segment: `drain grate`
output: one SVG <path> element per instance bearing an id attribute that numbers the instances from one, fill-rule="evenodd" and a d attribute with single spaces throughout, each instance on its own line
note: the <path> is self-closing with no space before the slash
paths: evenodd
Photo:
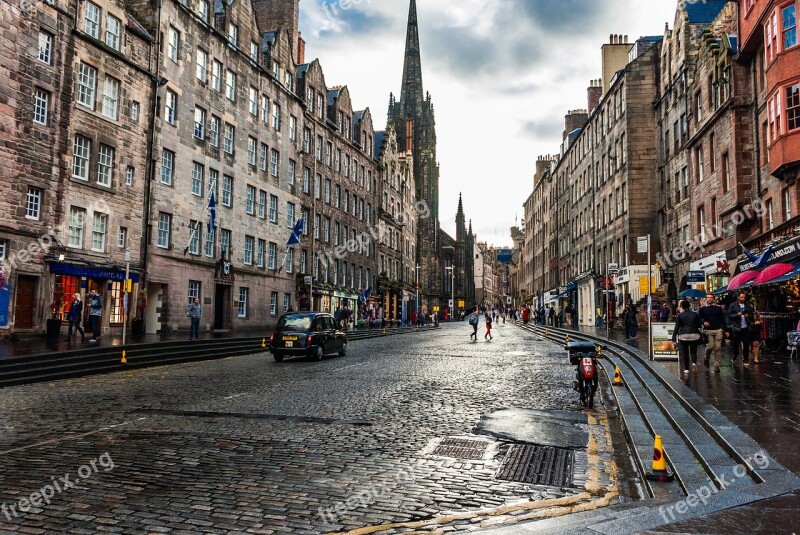
<path id="1" fill-rule="evenodd" d="M 482 460 L 489 444 L 485 441 L 468 439 L 452 438 L 444 438 L 433 451 L 432 455 L 448 457 L 466 460 Z"/>
<path id="2" fill-rule="evenodd" d="M 513 445 L 505 457 L 497 475 L 497 479 L 548 486 L 561 487 L 570 487 L 572 482 L 572 471 L 574 464 L 574 455 L 572 450 L 548 446 L 532 445 Z"/>

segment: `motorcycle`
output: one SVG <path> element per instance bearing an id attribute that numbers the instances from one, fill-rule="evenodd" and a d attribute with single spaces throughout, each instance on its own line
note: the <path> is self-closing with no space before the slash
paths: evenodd
<path id="1" fill-rule="evenodd" d="M 591 342 L 582 341 L 569 343 L 564 347 L 568 352 L 569 360 L 571 364 L 576 366 L 576 379 L 573 383 L 573 389 L 580 394 L 580 402 L 582 406 L 593 408 L 594 396 L 598 388 L 599 378 L 597 359 L 601 350 L 601 346 L 596 346 Z"/>

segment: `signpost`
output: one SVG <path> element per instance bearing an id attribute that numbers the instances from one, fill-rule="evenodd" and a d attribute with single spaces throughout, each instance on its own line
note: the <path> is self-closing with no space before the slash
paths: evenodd
<path id="1" fill-rule="evenodd" d="M 652 319 L 651 311 L 652 285 L 652 281 L 651 250 L 651 236 L 648 234 L 647 236 L 637 237 L 637 253 L 647 253 L 647 265 L 648 269 L 647 282 L 647 310 L 648 332 L 648 355 L 651 361 L 654 358 L 653 353 Z"/>

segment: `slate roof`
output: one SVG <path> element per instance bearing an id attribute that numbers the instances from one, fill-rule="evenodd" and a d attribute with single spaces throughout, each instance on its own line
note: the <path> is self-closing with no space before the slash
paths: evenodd
<path id="1" fill-rule="evenodd" d="M 688 18 L 688 22 L 692 24 L 702 24 L 712 22 L 724 7 L 727 3 L 727 0 L 686 0 L 685 6 Z"/>
<path id="2" fill-rule="evenodd" d="M 310 64 L 306 63 L 306 64 L 299 65 L 296 70 L 296 74 L 298 78 L 301 78 L 305 76 L 310 67 Z"/>
<path id="3" fill-rule="evenodd" d="M 334 104 L 336 98 L 338 98 L 342 90 L 341 88 L 336 88 L 338 89 L 329 89 L 327 92 L 327 105 L 330 106 Z"/>

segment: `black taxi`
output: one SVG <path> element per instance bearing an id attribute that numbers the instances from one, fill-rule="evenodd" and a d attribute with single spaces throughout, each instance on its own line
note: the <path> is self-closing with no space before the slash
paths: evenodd
<path id="1" fill-rule="evenodd" d="M 275 331 L 270 337 L 270 350 L 276 362 L 282 362 L 286 356 L 306 356 L 321 360 L 327 355 L 334 354 L 345 356 L 347 352 L 347 339 L 345 333 L 339 330 L 333 317 L 329 313 L 309 312 L 291 312 L 280 317 Z"/>

